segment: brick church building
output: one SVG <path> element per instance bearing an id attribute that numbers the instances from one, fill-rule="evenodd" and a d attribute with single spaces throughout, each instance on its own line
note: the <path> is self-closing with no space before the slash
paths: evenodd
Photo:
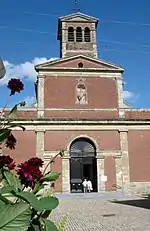
<path id="1" fill-rule="evenodd" d="M 87 177 L 92 181 L 93 187 L 93 191 L 97 192 L 115 190 L 125 192 L 144 193 L 150 189 L 150 110 L 138 109 L 132 109 L 123 101 L 123 74 L 124 70 L 121 66 L 99 59 L 97 48 L 96 35 L 98 23 L 98 19 L 81 13 L 74 13 L 58 19 L 58 39 L 60 42 L 60 58 L 34 67 L 37 73 L 37 107 L 20 109 L 17 115 L 18 122 L 26 127 L 26 131 L 15 130 L 14 133 L 18 140 L 16 150 L 10 152 L 18 162 L 23 161 L 32 156 L 37 156 L 42 158 L 46 164 L 50 158 L 63 149 L 65 153 L 64 158 L 58 157 L 55 162 L 51 167 L 53 171 L 60 171 L 62 174 L 55 186 L 56 192 L 82 192 L 82 180 Z"/>

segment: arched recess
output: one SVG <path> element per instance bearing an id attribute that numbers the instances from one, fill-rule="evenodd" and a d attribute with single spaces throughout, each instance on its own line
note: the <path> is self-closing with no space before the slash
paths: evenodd
<path id="1" fill-rule="evenodd" d="M 82 42 L 83 41 L 82 32 L 82 28 L 81 27 L 77 27 L 76 30 L 76 42 Z"/>
<path id="2" fill-rule="evenodd" d="M 70 186 L 71 192 L 83 192 L 82 181 L 83 183 L 84 178 L 88 178 L 92 183 L 94 192 L 97 192 L 97 171 L 96 152 L 96 147 L 94 143 L 89 139 L 84 137 L 81 137 L 76 139 L 71 143 L 70 148 Z"/>
<path id="3" fill-rule="evenodd" d="M 69 27 L 68 30 L 68 41 L 70 42 L 74 42 L 74 28 L 73 27 Z"/>
<path id="4" fill-rule="evenodd" d="M 86 27 L 84 30 L 84 42 L 91 42 L 91 36 L 89 27 Z"/>

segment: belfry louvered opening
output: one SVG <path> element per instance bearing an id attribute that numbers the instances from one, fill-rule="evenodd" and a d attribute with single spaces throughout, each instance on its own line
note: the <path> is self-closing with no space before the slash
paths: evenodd
<path id="1" fill-rule="evenodd" d="M 74 42 L 74 28 L 73 27 L 69 27 L 68 30 L 68 41 L 70 42 Z"/>
<path id="2" fill-rule="evenodd" d="M 76 42 L 82 42 L 83 40 L 82 34 L 82 30 L 81 27 L 77 27 L 76 30 Z"/>

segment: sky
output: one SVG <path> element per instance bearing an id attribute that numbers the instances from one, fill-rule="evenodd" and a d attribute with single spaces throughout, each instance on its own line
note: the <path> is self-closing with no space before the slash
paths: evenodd
<path id="1" fill-rule="evenodd" d="M 75 6 L 74 0 L 44 0 L 40 1 L 34 0 L 0 0 L 0 56 L 4 61 L 6 67 L 7 73 L 4 79 L 0 80 L 0 108 L 4 105 L 7 100 L 9 93 L 6 86 L 8 79 L 12 77 L 21 78 L 25 85 L 25 89 L 21 94 L 17 94 L 8 101 L 8 107 L 21 100 L 26 100 L 28 106 L 32 105 L 35 99 L 34 86 L 34 82 L 36 79 L 36 74 L 34 70 L 34 65 L 41 63 L 54 58 L 59 58 L 59 41 L 57 41 L 57 27 L 58 17 L 72 13 Z M 78 6 L 81 12 L 98 18 L 99 22 L 97 33 L 97 41 L 99 53 L 99 58 L 109 62 L 123 66 L 125 70 L 124 75 L 124 99 L 134 108 L 150 108 L 150 33 L 150 13 L 149 15 L 150 4 L 150 0 L 128 0 L 124 1 L 116 0 L 107 0 L 103 1 L 97 0 L 78 0 Z"/>

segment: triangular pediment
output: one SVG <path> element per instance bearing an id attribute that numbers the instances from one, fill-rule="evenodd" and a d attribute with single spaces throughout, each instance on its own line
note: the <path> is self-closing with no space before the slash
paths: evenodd
<path id="1" fill-rule="evenodd" d="M 76 13 L 70 14 L 59 18 L 60 21 L 83 21 L 86 22 L 84 21 L 89 22 L 98 22 L 98 19 L 94 17 L 89 16 L 85 14 L 78 12 Z"/>
<path id="2" fill-rule="evenodd" d="M 92 58 L 82 55 L 78 55 L 74 56 L 58 59 L 51 61 L 35 66 L 35 68 L 37 71 L 52 70 L 57 70 L 61 69 L 66 70 L 70 69 L 75 70 L 89 70 L 93 71 L 91 70 L 97 71 L 95 70 L 114 71 L 123 72 L 124 70 L 122 67 L 111 63 L 106 62 L 103 60 L 96 58 Z M 81 64 L 83 65 L 81 68 Z"/>

